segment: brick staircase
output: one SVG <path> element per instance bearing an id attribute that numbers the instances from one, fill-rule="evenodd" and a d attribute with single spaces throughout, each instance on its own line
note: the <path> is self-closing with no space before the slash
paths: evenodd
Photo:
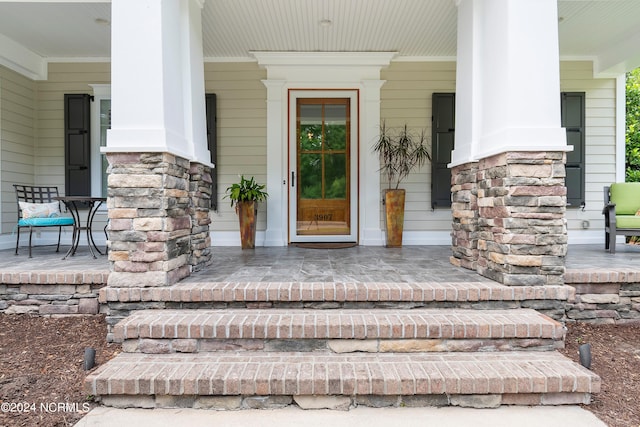
<path id="1" fill-rule="evenodd" d="M 564 326 L 549 316 L 559 317 L 563 304 L 572 297 L 571 288 L 563 286 L 507 287 L 491 281 L 455 283 L 273 283 L 261 282 L 181 283 L 165 288 L 102 288 L 99 299 L 109 308 L 110 340 L 122 343 L 124 352 L 87 376 L 86 392 L 99 398 L 104 405 L 123 407 L 188 407 L 221 409 L 272 408 L 295 404 L 304 408 L 347 409 L 354 406 L 446 406 L 495 407 L 501 405 L 587 404 L 600 387 L 599 377 L 554 351 L 564 345 Z"/>

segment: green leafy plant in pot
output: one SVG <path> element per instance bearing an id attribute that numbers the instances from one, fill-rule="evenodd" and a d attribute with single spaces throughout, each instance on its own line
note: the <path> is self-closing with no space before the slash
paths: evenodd
<path id="1" fill-rule="evenodd" d="M 400 184 L 414 169 L 423 166 L 431 157 L 429 150 L 429 143 L 424 130 L 419 133 L 412 133 L 406 124 L 401 128 L 388 128 L 383 120 L 380 129 L 380 133 L 377 141 L 373 148 L 374 152 L 378 153 L 381 161 L 381 171 L 388 181 L 388 187 L 384 193 L 384 201 L 386 217 L 386 247 L 401 247 L 402 241 L 404 218 L 405 190 L 399 188 Z"/>
<path id="2" fill-rule="evenodd" d="M 265 185 L 257 183 L 253 177 L 247 179 L 242 175 L 239 183 L 235 183 L 226 189 L 226 198 L 230 199 L 232 208 L 235 204 L 236 211 L 239 217 L 240 232 L 242 249 L 251 249 L 255 248 L 256 225 L 257 219 L 257 203 L 265 201 L 268 197 L 268 193 L 265 190 Z"/>

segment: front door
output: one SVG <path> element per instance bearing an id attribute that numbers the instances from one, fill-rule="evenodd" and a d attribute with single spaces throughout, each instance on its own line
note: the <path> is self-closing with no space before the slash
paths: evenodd
<path id="1" fill-rule="evenodd" d="M 340 97 L 334 94 L 335 97 L 295 97 L 295 129 L 291 138 L 292 143 L 290 160 L 292 181 L 290 196 L 290 238 L 291 242 L 357 242 L 357 198 L 355 197 L 357 186 L 352 177 L 356 164 L 354 157 L 356 147 L 354 118 L 351 97 Z"/>

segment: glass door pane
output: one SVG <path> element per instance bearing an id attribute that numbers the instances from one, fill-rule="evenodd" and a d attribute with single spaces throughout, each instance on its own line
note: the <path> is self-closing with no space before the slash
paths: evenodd
<path id="1" fill-rule="evenodd" d="M 349 173 L 350 123 L 349 98 L 341 99 L 317 98 L 319 99 L 298 99 L 297 110 L 297 189 L 297 219 L 296 231 L 298 235 L 350 235 L 350 177 Z"/>

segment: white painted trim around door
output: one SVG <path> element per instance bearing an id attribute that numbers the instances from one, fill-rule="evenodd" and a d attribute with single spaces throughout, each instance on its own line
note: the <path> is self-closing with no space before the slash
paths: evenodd
<path id="1" fill-rule="evenodd" d="M 380 211 L 381 194 L 380 187 L 379 159 L 371 149 L 378 135 L 380 119 L 380 90 L 385 81 L 379 80 L 381 68 L 388 66 L 395 53 L 338 52 L 330 55 L 324 54 L 284 52 L 262 52 L 254 53 L 260 65 L 267 69 L 267 79 L 262 81 L 267 89 L 267 189 L 269 196 L 267 207 L 267 228 L 265 232 L 264 246 L 284 246 L 289 243 L 288 228 L 288 188 L 289 184 L 288 149 L 289 90 L 353 90 L 359 93 L 358 107 L 359 113 L 358 131 L 359 135 L 358 194 L 358 241 L 360 245 L 373 245 L 380 246 L 384 244 L 384 234 L 381 228 Z M 310 61 L 309 56 L 318 55 L 317 61 Z"/>

